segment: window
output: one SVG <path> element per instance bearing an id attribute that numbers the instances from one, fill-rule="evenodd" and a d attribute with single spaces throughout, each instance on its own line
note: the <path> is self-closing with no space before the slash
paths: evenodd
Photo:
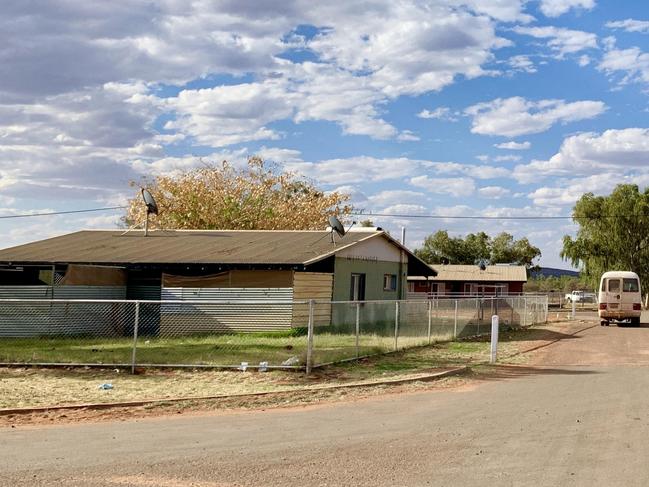
<path id="1" fill-rule="evenodd" d="M 397 276 L 394 274 L 384 274 L 383 289 L 385 291 L 396 291 L 397 287 Z"/>
<path id="2" fill-rule="evenodd" d="M 611 292 L 619 293 L 620 291 L 620 280 L 618 279 L 609 279 L 608 282 L 608 291 Z"/>
<path id="3" fill-rule="evenodd" d="M 623 292 L 639 292 L 639 287 L 638 280 L 633 278 L 624 278 L 623 281 Z"/>
<path id="4" fill-rule="evenodd" d="M 361 301 L 365 300 L 365 274 L 353 273 L 351 275 L 350 296 L 350 300 L 355 301 Z"/>

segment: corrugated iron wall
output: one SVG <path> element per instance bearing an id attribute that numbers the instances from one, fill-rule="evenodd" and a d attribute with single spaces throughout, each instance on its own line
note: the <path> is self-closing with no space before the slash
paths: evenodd
<path id="1" fill-rule="evenodd" d="M 162 287 L 162 300 L 205 301 L 206 304 L 183 305 L 163 303 L 160 309 L 160 336 L 167 336 L 189 332 L 196 333 L 259 331 L 277 331 L 289 329 L 292 325 L 293 299 L 293 288 L 172 288 Z M 229 301 L 273 301 L 268 303 L 234 304 L 222 304 Z"/>
<path id="2" fill-rule="evenodd" d="M 0 299 L 81 299 L 118 300 L 126 298 L 126 286 L 0 286 Z"/>
<path id="3" fill-rule="evenodd" d="M 9 337 L 58 336 L 81 336 L 85 335 L 100 336 L 121 336 L 128 332 L 127 324 L 132 322 L 132 315 L 122 303 L 106 302 L 83 303 L 79 304 L 75 303 L 35 301 L 41 299 L 67 299 L 120 300 L 126 297 L 126 288 L 121 286 L 53 286 L 0 286 L 0 299 L 13 299 L 34 300 L 34 303 L 25 302 L 4 304 L 0 304 L 0 336 Z"/>

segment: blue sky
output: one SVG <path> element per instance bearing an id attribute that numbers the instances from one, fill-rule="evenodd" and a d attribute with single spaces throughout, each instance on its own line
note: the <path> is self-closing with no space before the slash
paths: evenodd
<path id="1" fill-rule="evenodd" d="M 568 267 L 559 257 L 562 236 L 576 231 L 571 221 L 459 220 L 451 216 L 566 216 L 584 191 L 607 195 L 617 183 L 649 184 L 649 8 L 643 2 L 591 0 L 449 0 L 401 2 L 378 0 L 326 4 L 267 0 L 257 2 L 169 0 L 161 3 L 84 1 L 44 2 L 37 8 L 25 1 L 7 8 L 0 21 L 0 215 L 121 205 L 130 194 L 129 180 L 196 167 L 201 158 L 242 164 L 255 153 L 311 178 L 327 189 L 348 192 L 356 208 L 375 213 L 450 216 L 443 220 L 407 217 L 374 217 L 374 222 L 396 233 L 406 225 L 409 245 L 416 248 L 426 235 L 443 228 L 454 234 L 507 231 L 542 248 L 541 265 Z M 120 211 L 0 221 L 3 247 L 84 228 L 115 227 Z"/>

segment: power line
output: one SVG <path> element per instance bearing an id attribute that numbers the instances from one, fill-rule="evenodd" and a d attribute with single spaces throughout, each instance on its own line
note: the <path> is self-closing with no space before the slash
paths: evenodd
<path id="1" fill-rule="evenodd" d="M 113 207 L 109 207 L 86 209 L 77 210 L 59 211 L 37 213 L 33 213 L 10 215 L 4 215 L 0 216 L 0 219 L 10 219 L 32 217 L 48 216 L 61 215 L 104 211 L 123 209 L 127 208 L 127 206 L 115 206 Z"/>
<path id="2" fill-rule="evenodd" d="M 396 214 L 357 212 L 351 212 L 350 215 L 361 216 L 409 218 L 443 219 L 466 219 L 489 220 L 547 220 L 572 219 L 574 216 L 488 216 L 466 215 L 437 215 L 415 214 Z"/>
<path id="3" fill-rule="evenodd" d="M 416 214 L 408 214 L 376 213 L 360 211 L 348 213 L 349 215 L 371 217 L 385 217 L 431 219 L 449 219 L 472 220 L 565 220 L 580 219 L 589 220 L 606 219 L 629 218 L 635 218 L 639 216 L 648 216 L 646 215 L 614 215 L 574 216 L 492 216 L 466 215 L 438 215 Z"/>

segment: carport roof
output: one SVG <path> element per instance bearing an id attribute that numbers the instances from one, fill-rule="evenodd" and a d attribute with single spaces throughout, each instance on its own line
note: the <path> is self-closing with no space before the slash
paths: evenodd
<path id="1" fill-rule="evenodd" d="M 0 250 L 0 262 L 7 264 L 87 264 L 104 265 L 127 264 L 229 264 L 308 265 L 334 255 L 341 250 L 373 238 L 383 238 L 408 253 L 409 271 L 435 275 L 435 271 L 383 231 L 350 231 L 343 238 L 336 236 L 336 244 L 332 244 L 330 231 L 237 230 L 233 231 L 209 230 L 204 231 L 194 230 L 152 231 L 145 237 L 143 231 L 85 230 Z"/>

